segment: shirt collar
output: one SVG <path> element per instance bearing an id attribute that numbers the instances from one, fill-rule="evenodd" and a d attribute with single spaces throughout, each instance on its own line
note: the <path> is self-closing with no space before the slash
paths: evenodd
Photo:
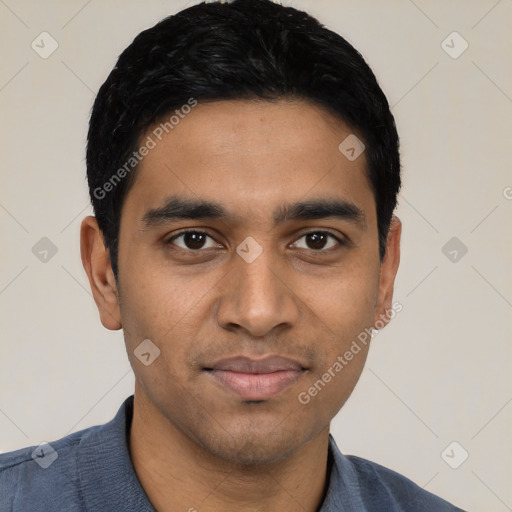
<path id="1" fill-rule="evenodd" d="M 348 459 L 339 450 L 333 437 L 329 434 L 329 456 L 332 461 L 327 492 L 323 503 L 318 512 L 356 511 L 366 510 L 361 495 L 358 476 L 354 468 Z"/>
<path id="2" fill-rule="evenodd" d="M 78 458 L 78 468 L 85 507 L 86 510 L 136 512 L 155 512 L 146 495 L 136 475 L 129 453 L 128 435 L 133 413 L 133 395 L 125 401 L 112 421 L 104 425 L 92 428 L 81 441 Z"/>

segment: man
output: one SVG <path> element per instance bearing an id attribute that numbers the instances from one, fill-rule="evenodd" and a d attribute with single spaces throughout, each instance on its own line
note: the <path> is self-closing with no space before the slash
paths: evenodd
<path id="1" fill-rule="evenodd" d="M 139 34 L 122 55 L 99 92 L 91 115 L 87 153 L 87 173 L 95 216 L 84 219 L 81 229 L 82 259 L 104 327 L 123 330 L 129 357 L 136 377 L 135 395 L 127 399 L 112 422 L 82 431 L 55 442 L 0 456 L 0 510 L 209 511 L 460 511 L 389 469 L 359 458 L 342 456 L 329 432 L 330 422 L 351 394 L 363 369 L 373 328 L 383 328 L 400 305 L 393 302 L 393 285 L 399 262 L 400 222 L 393 214 L 400 185 L 398 138 L 388 104 L 366 62 L 347 42 L 304 13 L 263 0 L 237 0 L 228 4 L 212 3 L 193 6 Z"/>

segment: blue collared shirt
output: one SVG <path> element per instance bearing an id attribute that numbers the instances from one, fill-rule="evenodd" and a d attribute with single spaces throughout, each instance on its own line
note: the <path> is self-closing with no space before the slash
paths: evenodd
<path id="1" fill-rule="evenodd" d="M 136 475 L 129 455 L 128 434 L 133 412 L 133 395 L 124 402 L 114 419 L 107 424 L 93 427 L 77 432 L 57 441 L 0 455 L 0 512 L 57 512 L 101 511 L 108 512 L 155 512 Z M 331 436 L 329 457 L 332 462 L 327 493 L 319 512 L 453 512 L 461 510 L 421 488 L 401 475 L 372 462 L 356 457 L 342 455 Z"/>

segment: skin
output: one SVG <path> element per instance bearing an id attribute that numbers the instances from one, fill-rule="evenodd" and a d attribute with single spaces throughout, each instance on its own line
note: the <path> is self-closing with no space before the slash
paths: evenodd
<path id="1" fill-rule="evenodd" d="M 134 415 L 130 435 L 130 449 L 135 471 L 156 510 L 315 511 L 321 505 L 328 483 L 326 478 L 329 424 L 351 393 L 364 367 L 367 345 L 306 405 L 297 400 L 300 392 L 306 391 L 346 352 L 357 335 L 383 318 L 391 307 L 394 281 L 399 262 L 400 221 L 394 216 L 383 261 L 379 257 L 375 199 L 366 175 L 364 154 L 350 162 L 337 148 L 352 130 L 325 110 L 300 100 L 272 102 L 239 100 L 199 104 L 141 161 L 135 183 L 126 196 L 121 215 L 118 282 L 114 279 L 106 248 L 94 217 L 85 218 L 81 230 L 82 259 L 104 327 L 124 330 L 128 356 L 136 377 Z M 278 394 L 258 402 L 244 400 L 212 379 L 204 367 L 219 359 L 241 355 L 258 358 L 268 355 L 282 355 L 300 362 L 304 369 L 298 379 Z M 286 220 L 274 226 L 273 212 L 287 204 L 320 198 L 350 202 L 364 213 L 364 222 L 337 218 Z M 147 211 L 161 207 L 170 196 L 216 201 L 232 215 L 225 219 L 174 219 L 147 225 L 143 219 Z M 152 364 L 146 367 L 133 354 L 143 339 L 149 339 L 162 351 Z M 250 235 L 264 251 L 251 263 L 246 262 L 235 250 Z M 190 228 L 207 233 L 203 248 L 190 248 L 183 237 L 169 239 Z M 333 237 L 324 237 L 325 246 L 313 244 L 306 234 L 325 232 L 347 242 L 342 246 Z"/>

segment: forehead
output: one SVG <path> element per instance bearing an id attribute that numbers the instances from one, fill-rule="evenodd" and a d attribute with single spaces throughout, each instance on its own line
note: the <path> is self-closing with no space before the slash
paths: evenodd
<path id="1" fill-rule="evenodd" d="M 211 200 L 225 205 L 226 210 L 272 218 L 276 209 L 283 204 L 318 197 L 339 198 L 357 205 L 371 219 L 374 208 L 373 194 L 367 177 L 365 154 L 351 161 L 339 148 L 341 143 L 354 135 L 349 127 L 325 109 L 303 101 L 258 101 L 237 100 L 200 103 L 187 113 L 176 116 L 172 125 L 155 124 L 141 139 L 142 143 L 150 137 L 155 145 L 140 162 L 135 181 L 125 201 L 128 209 L 135 209 L 141 214 L 144 209 L 156 207 L 168 197 L 177 195 Z"/>

